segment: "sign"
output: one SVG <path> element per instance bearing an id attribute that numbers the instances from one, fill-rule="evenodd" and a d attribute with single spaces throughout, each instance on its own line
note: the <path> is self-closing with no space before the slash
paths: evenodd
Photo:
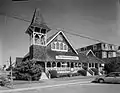
<path id="1" fill-rule="evenodd" d="M 79 60 L 79 57 L 75 56 L 68 56 L 62 55 L 58 55 L 57 57 L 56 55 L 56 59 L 62 59 L 75 60 Z"/>

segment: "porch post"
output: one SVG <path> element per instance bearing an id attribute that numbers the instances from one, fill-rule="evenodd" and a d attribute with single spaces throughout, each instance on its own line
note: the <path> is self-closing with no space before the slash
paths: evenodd
<path id="1" fill-rule="evenodd" d="M 50 62 L 51 65 L 50 70 L 52 70 L 52 62 Z"/>
<path id="2" fill-rule="evenodd" d="M 47 62 L 43 62 L 45 63 L 45 74 L 47 71 Z"/>
<path id="3" fill-rule="evenodd" d="M 56 70 L 58 70 L 57 67 L 57 62 L 55 62 L 56 64 Z"/>
<path id="4" fill-rule="evenodd" d="M 83 65 L 81 61 L 81 63 L 81 70 L 83 67 L 82 68 Z"/>
<path id="5" fill-rule="evenodd" d="M 88 71 L 89 69 L 89 62 L 88 64 Z"/>

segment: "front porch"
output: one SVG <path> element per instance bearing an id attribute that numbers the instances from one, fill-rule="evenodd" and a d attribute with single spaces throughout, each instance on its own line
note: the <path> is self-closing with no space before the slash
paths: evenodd
<path id="1" fill-rule="evenodd" d="M 96 68 L 99 72 L 100 73 L 103 69 L 103 65 L 99 63 L 89 63 L 75 62 L 44 62 L 45 64 L 45 72 L 48 72 L 50 70 L 55 70 L 59 73 L 67 73 L 74 72 L 72 73 L 79 71 L 77 70 L 82 70 L 83 69 L 87 71 L 91 69 L 92 68 Z"/>

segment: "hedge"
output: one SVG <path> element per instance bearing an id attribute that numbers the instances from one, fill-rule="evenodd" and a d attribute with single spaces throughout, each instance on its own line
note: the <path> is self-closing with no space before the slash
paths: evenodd
<path id="1" fill-rule="evenodd" d="M 83 69 L 79 70 L 76 72 L 80 75 L 85 76 L 87 75 L 87 71 Z"/>
<path id="2" fill-rule="evenodd" d="M 49 70 L 50 76 L 52 78 L 57 78 L 57 71 L 55 70 Z"/>

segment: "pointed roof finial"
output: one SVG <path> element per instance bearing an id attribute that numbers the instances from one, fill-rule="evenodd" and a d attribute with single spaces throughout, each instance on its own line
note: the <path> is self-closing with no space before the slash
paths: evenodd
<path id="1" fill-rule="evenodd" d="M 34 12 L 34 14 L 32 20 L 31 25 L 38 25 L 45 24 L 44 19 L 41 13 L 39 8 L 36 8 Z"/>

